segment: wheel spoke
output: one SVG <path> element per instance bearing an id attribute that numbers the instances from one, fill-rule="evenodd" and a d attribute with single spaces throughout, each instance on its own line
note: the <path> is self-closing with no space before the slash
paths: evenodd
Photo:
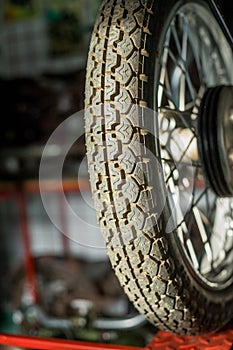
<path id="1" fill-rule="evenodd" d="M 207 256 L 208 261 L 209 261 L 211 264 L 213 259 L 212 250 L 210 246 L 208 236 L 206 232 L 206 230 L 204 226 L 203 221 L 201 217 L 199 209 L 195 206 L 192 210 L 199 230 L 199 233 L 201 237 Z"/>
<path id="2" fill-rule="evenodd" d="M 158 106 L 160 106 L 162 102 L 163 93 L 164 93 L 165 78 L 167 73 L 166 69 L 168 53 L 169 48 L 168 50 L 171 34 L 171 30 L 169 29 L 166 35 L 166 36 L 163 53 L 161 63 L 161 68 L 159 84 L 157 95 L 157 100 Z"/>
<path id="3" fill-rule="evenodd" d="M 179 41 L 178 35 L 176 30 L 174 21 L 171 26 L 172 33 L 176 46 L 178 52 L 181 57 L 181 50 L 182 52 L 181 48 L 180 39 Z"/>
<path id="4" fill-rule="evenodd" d="M 185 109 L 186 103 L 186 74 L 187 68 L 186 70 L 185 64 L 182 70 L 181 68 L 180 87 L 179 105 L 179 109 L 182 111 L 186 110 Z M 181 59 L 182 65 L 183 67 L 183 63 L 187 61 L 187 57 L 188 39 L 188 29 L 186 21 L 185 21 L 183 17 L 184 26 L 183 27 L 182 47 L 181 52 Z"/>

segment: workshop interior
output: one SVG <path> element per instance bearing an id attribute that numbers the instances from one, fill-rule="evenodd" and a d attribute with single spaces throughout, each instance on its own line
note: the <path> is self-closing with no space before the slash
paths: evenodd
<path id="1" fill-rule="evenodd" d="M 0 4 L 0 89 L 1 111 L 0 148 L 0 240 L 0 333 L 65 341 L 112 344 L 132 347 L 145 348 L 159 331 L 137 311 L 124 292 L 111 266 L 97 220 L 91 192 L 86 154 L 84 116 L 84 98 L 87 58 L 92 31 L 102 0 L 2 0 Z M 63 131 L 59 134 L 53 133 L 62 126 L 71 128 L 78 137 L 70 143 L 64 154 Z M 159 349 L 166 349 L 172 341 L 175 350 L 180 345 L 179 338 L 176 342 L 161 332 L 158 338 L 162 345 Z M 231 331 L 231 340 L 226 340 L 228 335 L 221 336 L 218 344 L 226 342 L 225 350 L 233 344 L 233 335 Z M 58 174 L 57 165 L 62 159 L 62 173 Z M 20 349 L 1 346 L 0 349 Z M 66 120 L 70 120 L 70 125 L 66 126 Z"/>
<path id="2" fill-rule="evenodd" d="M 87 52 L 94 21 L 100 4 L 98 0 L 83 0 L 50 1 L 32 0 L 20 1 L 1 1 L 0 64 L 0 86 L 2 125 L 1 131 L 0 172 L 1 262 L 0 266 L 1 274 L 1 319 L 0 332 L 47 337 L 145 346 L 156 330 L 145 324 L 144 318 L 139 316 L 124 294 L 110 266 L 98 226 L 91 198 L 85 154 L 83 112 L 78 113 L 76 120 L 78 127 L 77 132 L 80 136 L 67 155 L 63 169 L 63 189 L 67 200 L 76 214 L 76 222 L 68 222 L 66 207 L 56 179 L 48 172 L 48 178 L 41 181 L 49 208 L 55 212 L 61 225 L 59 230 L 50 220 L 41 200 L 39 185 L 39 167 L 44 146 L 55 129 L 67 118 L 84 109 L 84 84 Z M 48 163 L 51 164 L 62 150 L 60 145 L 53 144 L 50 148 Z M 121 320 L 126 318 L 126 325 Z"/>

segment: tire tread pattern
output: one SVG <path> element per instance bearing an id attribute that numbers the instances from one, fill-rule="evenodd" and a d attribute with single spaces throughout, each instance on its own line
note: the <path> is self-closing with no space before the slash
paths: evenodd
<path id="1" fill-rule="evenodd" d="M 186 334 L 194 334 L 203 331 L 202 326 L 206 329 L 214 322 L 210 314 L 206 315 L 204 311 L 195 304 L 195 289 L 192 298 L 176 267 L 176 262 L 171 257 L 167 241 L 158 222 L 156 213 L 158 204 L 152 193 L 152 181 L 148 177 L 151 160 L 145 145 L 147 141 L 147 131 L 135 126 L 141 125 L 140 120 L 141 116 L 135 109 L 135 105 L 147 106 L 142 96 L 148 80 L 143 70 L 144 62 L 149 56 L 146 47 L 147 38 L 151 35 L 149 28 L 149 20 L 153 13 L 152 9 L 153 1 L 129 0 L 104 0 L 94 30 L 90 47 L 87 69 L 85 106 L 86 104 L 86 140 L 90 177 L 95 206 L 99 223 L 106 242 L 111 263 L 120 282 L 128 296 L 138 310 L 142 313 L 154 324 L 166 330 Z M 122 115 L 112 106 L 115 102 L 119 107 Z M 125 105 L 131 106 L 124 112 Z M 206 303 L 204 298 L 200 302 Z"/>

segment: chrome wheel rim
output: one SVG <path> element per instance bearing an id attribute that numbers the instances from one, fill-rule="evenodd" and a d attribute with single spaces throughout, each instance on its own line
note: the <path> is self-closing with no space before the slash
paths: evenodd
<path id="1" fill-rule="evenodd" d="M 232 64 L 232 51 L 212 14 L 204 6 L 190 3 L 181 7 L 174 15 L 168 26 L 164 39 L 160 57 L 159 68 L 155 94 L 157 102 L 158 120 L 157 128 L 160 141 L 161 160 L 163 169 L 165 186 L 167 190 L 171 213 L 178 243 L 188 262 L 204 285 L 218 290 L 226 288 L 232 283 L 233 239 L 233 197 L 222 198 L 213 191 L 206 175 L 199 149 L 198 121 L 203 95 L 208 88 L 220 85 L 232 85 L 233 81 Z"/>

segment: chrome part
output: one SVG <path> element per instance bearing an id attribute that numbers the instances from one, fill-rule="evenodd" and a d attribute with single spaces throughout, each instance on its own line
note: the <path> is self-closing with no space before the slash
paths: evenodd
<path id="1" fill-rule="evenodd" d="M 137 315 L 133 315 L 127 318 L 115 319 L 109 319 L 111 320 L 105 319 L 98 319 L 94 321 L 94 328 L 98 329 L 111 330 L 128 330 L 133 329 L 139 327 L 143 325 L 147 322 L 144 316 L 139 314 Z"/>

